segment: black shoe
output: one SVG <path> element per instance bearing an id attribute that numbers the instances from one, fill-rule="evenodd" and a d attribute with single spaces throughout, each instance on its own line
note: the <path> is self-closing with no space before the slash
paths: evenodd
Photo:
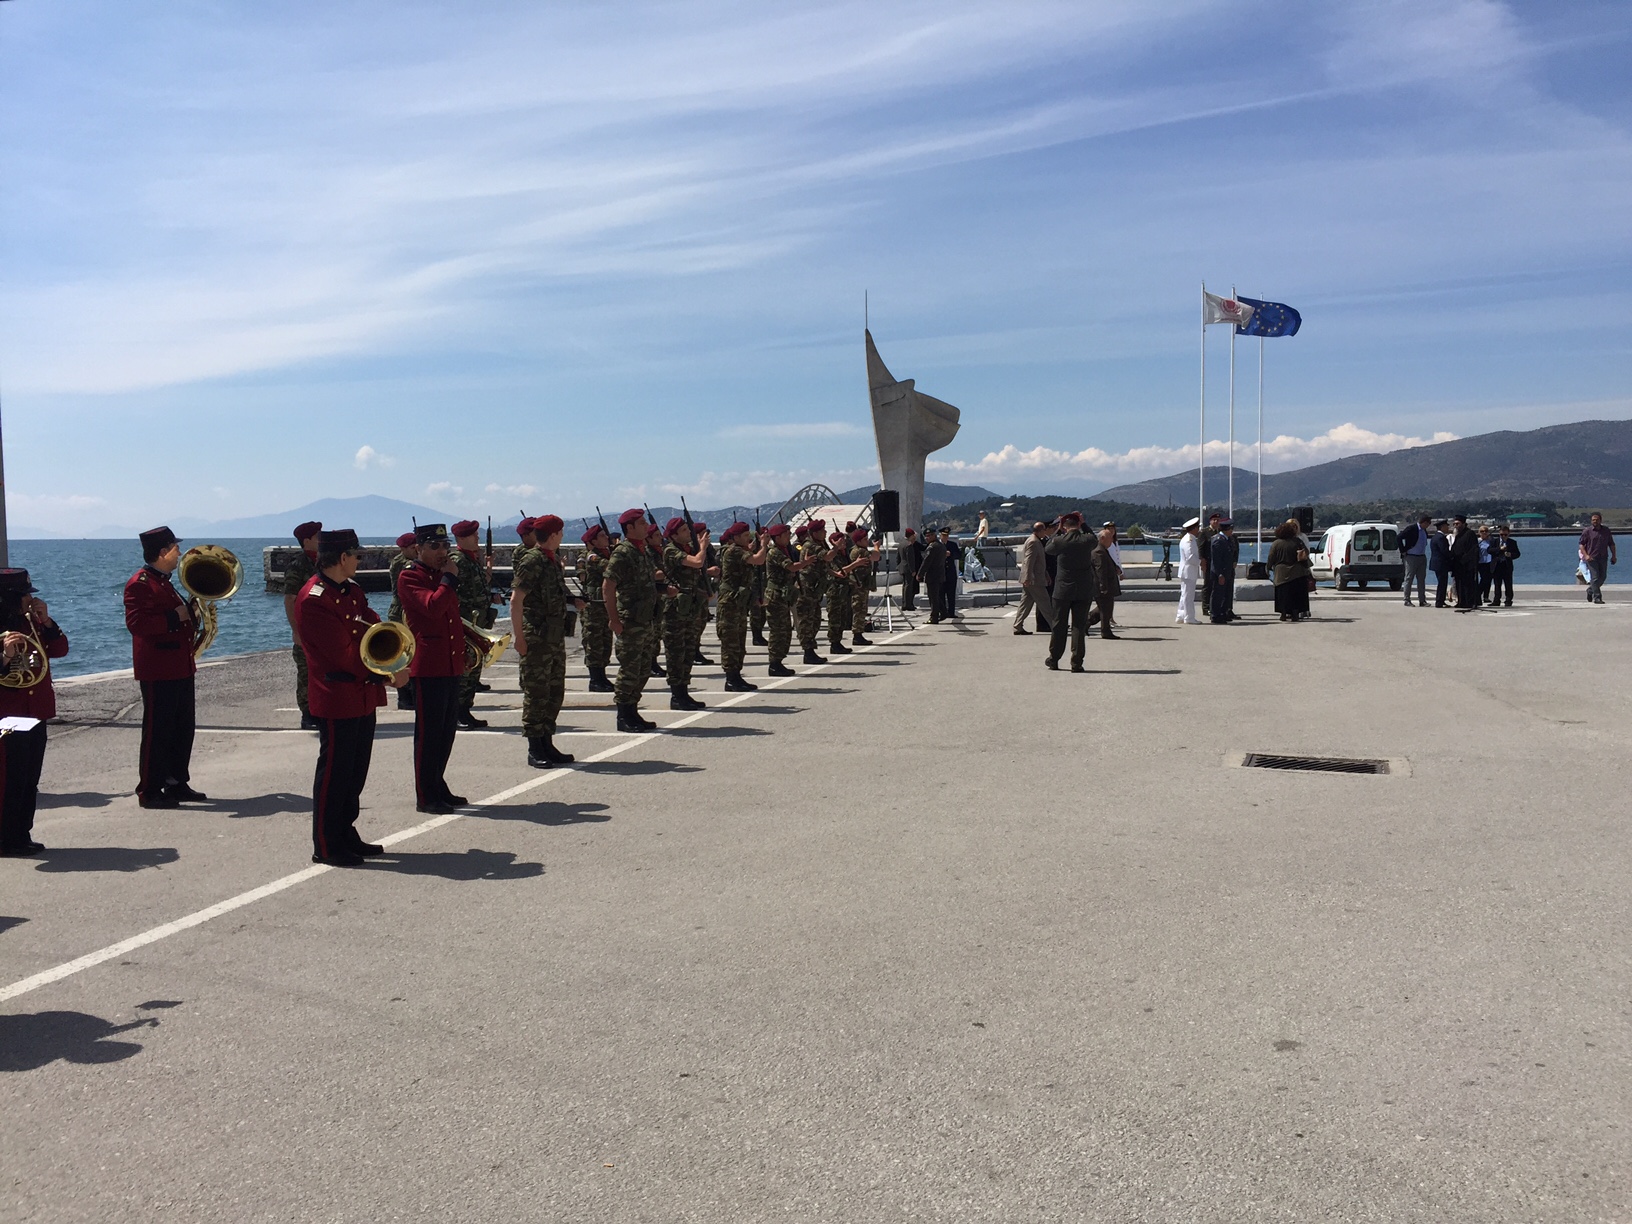
<path id="1" fill-rule="evenodd" d="M 1073 673 L 1084 673 L 1085 669 L 1083 665 L 1079 663 L 1072 663 L 1069 670 Z"/>
<path id="2" fill-rule="evenodd" d="M 545 760 L 554 765 L 563 765 L 575 762 L 575 755 L 557 749 L 553 744 L 553 736 L 541 737 L 543 751 L 542 755 Z"/>
<path id="3" fill-rule="evenodd" d="M 335 850 L 325 856 L 314 852 L 312 856 L 312 862 L 337 867 L 354 867 L 362 865 L 365 861 L 362 855 L 346 850 Z"/>
<path id="4" fill-rule="evenodd" d="M 839 642 L 830 642 L 829 650 L 830 654 L 843 655 L 855 652 L 841 641 Z"/>
<path id="5" fill-rule="evenodd" d="M 195 790 L 185 783 L 178 783 L 165 788 L 164 795 L 179 802 L 202 802 L 207 801 L 207 796 L 203 793 Z"/>
<path id="6" fill-rule="evenodd" d="M 762 632 L 757 630 L 752 632 L 751 637 L 751 644 L 762 647 L 769 645 Z"/>
<path id="7" fill-rule="evenodd" d="M 1023 636 L 1027 636 L 1032 635 L 1032 631 L 1026 630 L 1022 628 L 1016 628 L 1012 631 L 1014 635 Z"/>
<path id="8" fill-rule="evenodd" d="M 930 616 L 928 623 L 931 625 L 941 623 L 941 618 L 938 616 Z"/>
<path id="9" fill-rule="evenodd" d="M 416 804 L 416 811 L 420 813 L 437 815 L 450 813 L 453 809 L 452 805 L 439 800 Z"/>
<path id="10" fill-rule="evenodd" d="M 443 798 L 443 802 L 447 805 L 455 808 L 468 806 L 469 802 L 468 798 L 456 795 L 449 791 L 445 791 Z"/>
<path id="11" fill-rule="evenodd" d="M 310 731 L 316 731 L 320 730 L 320 725 L 318 721 L 309 714 L 303 714 L 300 721 L 300 729 Z"/>
<path id="12" fill-rule="evenodd" d="M 1101 636 L 1103 640 L 1121 640 L 1119 636 L 1113 633 L 1103 633 Z"/>
<path id="13" fill-rule="evenodd" d="M 637 707 L 631 704 L 618 704 L 617 709 L 617 715 L 616 728 L 619 732 L 632 733 L 642 732 L 648 729 L 647 721 L 638 713 Z"/>
<path id="14" fill-rule="evenodd" d="M 605 667 L 590 667 L 589 672 L 589 680 L 587 688 L 589 692 L 614 692 L 614 684 L 608 679 Z"/>
<path id="15" fill-rule="evenodd" d="M 379 857 L 385 855 L 385 848 L 379 844 L 363 842 L 359 838 L 352 848 L 353 852 L 364 858 Z"/>
<path id="16" fill-rule="evenodd" d="M 694 655 L 693 664 L 713 665 L 713 661 L 704 655 L 700 649 Z"/>
<path id="17" fill-rule="evenodd" d="M 856 634 L 852 636 L 851 642 L 852 646 L 869 646 L 873 644 L 872 642 L 861 634 Z"/>
<path id="18" fill-rule="evenodd" d="M 791 677 L 797 674 L 792 670 L 780 662 L 773 662 L 768 667 L 768 675 L 775 677 Z"/>
<path id="19" fill-rule="evenodd" d="M 476 716 L 471 711 L 465 711 L 460 714 L 457 721 L 460 728 L 475 729 L 485 728 L 489 725 L 487 721 Z"/>
<path id="20" fill-rule="evenodd" d="M 688 690 L 684 688 L 671 689 L 671 697 L 670 708 L 674 710 L 689 711 L 694 711 L 706 709 L 706 705 L 690 695 Z"/>
<path id="21" fill-rule="evenodd" d="M 654 662 L 650 674 L 653 677 L 659 678 L 666 677 L 668 673 L 661 664 Z"/>
<path id="22" fill-rule="evenodd" d="M 484 681 L 478 681 L 475 686 L 476 691 L 483 692 L 492 692 L 492 686 Z"/>
<path id="23" fill-rule="evenodd" d="M 727 673 L 723 687 L 726 692 L 747 692 L 758 691 L 758 687 L 745 679 L 740 672 Z"/>
<path id="24" fill-rule="evenodd" d="M 399 710 L 407 710 L 411 711 L 415 709 L 415 699 L 404 690 L 399 690 L 396 705 Z"/>
<path id="25" fill-rule="evenodd" d="M 175 809 L 180 807 L 180 801 L 162 790 L 159 794 L 144 797 L 138 796 L 139 806 L 146 809 Z"/>
<path id="26" fill-rule="evenodd" d="M 806 649 L 803 655 L 803 664 L 812 666 L 825 664 L 828 660 L 822 656 L 814 649 Z"/>
<path id="27" fill-rule="evenodd" d="M 1044 659 L 1044 666 L 1049 669 L 1057 671 L 1059 668 L 1058 662 L 1055 658 L 1049 657 Z"/>
<path id="28" fill-rule="evenodd" d="M 553 746 L 552 736 L 533 737 L 529 742 L 528 765 L 537 768 L 550 768 L 571 763 L 575 760 L 574 756 L 560 751 Z"/>

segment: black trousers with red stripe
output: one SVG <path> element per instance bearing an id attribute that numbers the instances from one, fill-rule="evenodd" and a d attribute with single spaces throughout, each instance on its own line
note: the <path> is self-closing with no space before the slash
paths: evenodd
<path id="1" fill-rule="evenodd" d="M 420 676 L 415 679 L 416 690 L 414 744 L 416 793 L 417 801 L 420 805 L 446 802 L 451 794 L 444 777 L 457 732 L 457 721 L 461 706 L 462 677 L 436 677 Z"/>
<path id="2" fill-rule="evenodd" d="M 193 745 L 195 721 L 194 677 L 171 680 L 141 681 L 140 686 L 144 705 L 137 793 L 139 798 L 156 797 L 167 785 L 190 782 L 190 758 Z"/>
<path id="3" fill-rule="evenodd" d="M 339 719 L 319 718 L 319 749 L 313 791 L 313 839 L 315 854 L 325 857 L 334 852 L 352 851 L 362 841 L 354 827 L 360 813 L 360 795 L 365 786 L 370 765 L 377 717 L 371 712 L 363 716 Z"/>
<path id="4" fill-rule="evenodd" d="M 18 848 L 30 842 L 47 739 L 46 727 L 43 722 L 29 731 L 9 733 L 0 738 L 0 789 L 3 793 L 3 806 L 0 810 L 0 848 Z"/>

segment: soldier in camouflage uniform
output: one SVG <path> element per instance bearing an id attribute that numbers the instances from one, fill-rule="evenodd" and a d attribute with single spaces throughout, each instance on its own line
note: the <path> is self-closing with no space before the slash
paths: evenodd
<path id="1" fill-rule="evenodd" d="M 716 618 L 716 628 L 720 644 L 720 661 L 725 674 L 724 690 L 735 692 L 757 691 L 757 687 L 743 677 L 748 626 L 748 607 L 752 597 L 754 575 L 766 564 L 766 551 L 763 541 L 756 551 L 751 551 L 752 534 L 748 524 L 738 521 L 729 526 L 721 536 L 719 597 Z"/>
<path id="2" fill-rule="evenodd" d="M 451 532 L 457 544 L 458 579 L 457 588 L 461 618 L 480 628 L 490 628 L 494 622 L 489 572 L 478 550 L 477 539 L 480 525 L 474 520 L 464 520 L 453 525 Z M 458 725 L 470 729 L 486 727 L 488 723 L 474 714 L 473 705 L 481 675 L 481 664 L 465 673 L 461 683 Z"/>
<path id="3" fill-rule="evenodd" d="M 777 676 L 791 676 L 796 674 L 782 663 L 790 648 L 792 637 L 792 607 L 795 600 L 795 584 L 799 573 L 813 564 L 812 560 L 794 560 L 788 548 L 791 533 L 787 523 L 777 523 L 766 529 L 766 586 L 768 675 Z"/>
<path id="4" fill-rule="evenodd" d="M 708 598 L 707 578 L 705 573 L 706 553 L 693 539 L 692 529 L 685 519 L 675 516 L 665 526 L 661 568 L 674 594 L 665 597 L 663 611 L 663 640 L 672 709 L 690 711 L 707 708 L 689 694 L 690 677 L 698 645 L 694 633 L 697 628 L 699 605 L 706 614 Z"/>
<path id="5" fill-rule="evenodd" d="M 548 768 L 569 763 L 575 758 L 552 745 L 558 716 L 564 700 L 566 668 L 565 620 L 569 601 L 582 610 L 583 600 L 571 600 L 558 554 L 564 523 L 555 514 L 528 521 L 534 525 L 535 545 L 519 550 L 520 560 L 515 563 L 512 590 L 512 639 L 520 661 L 520 685 L 522 696 L 522 726 L 528 741 L 528 765 L 538 768 Z"/>
<path id="6" fill-rule="evenodd" d="M 819 665 L 827 660 L 817 652 L 821 622 L 822 601 L 828 582 L 826 559 L 827 550 L 821 527 L 812 523 L 797 530 L 796 536 L 802 536 L 800 547 L 801 559 L 813 562 L 800 576 L 794 611 L 795 626 L 803 652 L 803 662 L 807 665 Z"/>
<path id="7" fill-rule="evenodd" d="M 316 552 L 321 523 L 313 521 L 300 524 L 293 533 L 302 551 L 285 566 L 282 581 L 285 611 L 293 636 L 292 652 L 296 673 L 296 699 L 301 715 L 301 729 L 320 730 L 319 725 L 310 712 L 308 700 L 308 673 L 307 658 L 295 619 L 297 599 L 306 583 L 316 573 Z"/>
<path id="8" fill-rule="evenodd" d="M 619 673 L 615 688 L 618 731 L 652 731 L 657 726 L 639 714 L 638 705 L 659 649 L 661 627 L 658 614 L 659 602 L 655 568 L 645 537 L 649 527 L 642 510 L 630 509 L 618 518 L 624 533 L 607 563 L 602 588 L 609 626 L 616 636 Z"/>
<path id="9" fill-rule="evenodd" d="M 406 625 L 397 583 L 402 571 L 418 557 L 418 544 L 415 532 L 407 532 L 397 538 L 396 543 L 398 551 L 389 564 L 389 578 L 392 597 L 386 619 Z M 411 710 L 415 708 L 414 682 L 410 676 L 397 690 L 397 708 Z"/>
<path id="10" fill-rule="evenodd" d="M 717 581 L 720 575 L 718 550 L 710 539 L 710 531 L 705 522 L 694 521 L 691 525 L 694 540 L 699 542 L 704 558 L 704 569 L 703 598 L 700 603 L 693 633 L 695 647 L 693 661 L 698 664 L 712 665 L 712 661 L 702 653 L 702 642 L 707 625 L 710 619 L 709 604 L 711 598 L 717 589 Z"/>
<path id="11" fill-rule="evenodd" d="M 766 622 L 765 591 L 766 570 L 762 567 L 755 570 L 754 577 L 754 584 L 750 600 L 749 621 L 752 643 L 757 646 L 766 646 L 767 642 L 764 633 Z M 763 529 L 755 529 L 752 538 L 752 547 L 762 548 L 765 541 Z"/>
<path id="12" fill-rule="evenodd" d="M 850 573 L 850 560 L 846 536 L 841 532 L 833 532 L 829 540 L 830 546 L 826 562 L 830 577 L 827 605 L 829 648 L 830 654 L 850 654 L 852 649 L 844 644 L 845 631 L 850 627 L 853 607 Z"/>
<path id="13" fill-rule="evenodd" d="M 874 565 L 877 557 L 864 530 L 856 530 L 851 535 L 852 547 L 851 554 L 854 570 L 851 580 L 854 585 L 852 595 L 852 645 L 869 645 L 873 644 L 863 635 L 868 623 L 869 593 L 876 588 Z"/>
<path id="14" fill-rule="evenodd" d="M 585 550 L 578 567 L 578 577 L 588 599 L 583 618 L 582 639 L 584 662 L 589 675 L 588 692 L 611 692 L 615 690 L 606 672 L 612 651 L 612 634 L 608 627 L 607 612 L 601 594 L 607 560 L 610 556 L 612 542 L 603 526 L 598 524 L 588 527 L 581 537 Z"/>
<path id="15" fill-rule="evenodd" d="M 538 546 L 535 531 L 537 519 L 523 515 L 516 526 L 516 531 L 520 541 L 511 554 L 512 575 L 523 558 L 525 552 Z"/>

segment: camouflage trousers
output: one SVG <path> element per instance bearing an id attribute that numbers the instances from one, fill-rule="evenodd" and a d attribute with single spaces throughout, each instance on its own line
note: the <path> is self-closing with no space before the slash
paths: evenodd
<path id="1" fill-rule="evenodd" d="M 476 669 L 466 672 L 461 678 L 459 690 L 459 709 L 462 714 L 472 710 L 483 668 L 479 665 Z"/>
<path id="2" fill-rule="evenodd" d="M 745 662 L 748 625 L 748 601 L 723 601 L 719 603 L 716 614 L 716 630 L 720 646 L 720 664 L 727 673 L 740 672 Z"/>
<path id="3" fill-rule="evenodd" d="M 809 651 L 816 649 L 819 639 L 822 615 L 821 597 L 813 593 L 802 593 L 796 600 L 794 607 L 794 618 L 798 639 L 802 649 Z"/>
<path id="4" fill-rule="evenodd" d="M 781 663 L 789 652 L 792 636 L 791 606 L 785 602 L 766 600 L 766 634 L 768 642 L 768 659 L 773 664 Z"/>
<path id="5" fill-rule="evenodd" d="M 549 642 L 541 635 L 528 635 L 528 653 L 520 660 L 519 677 L 522 700 L 522 726 L 526 737 L 554 736 L 558 717 L 564 701 L 567 653 L 564 640 Z"/>
<path id="6" fill-rule="evenodd" d="M 295 663 L 296 677 L 295 693 L 297 704 L 303 717 L 310 717 L 308 698 L 308 666 L 307 657 L 303 647 L 297 644 L 293 646 L 293 655 Z"/>
<path id="7" fill-rule="evenodd" d="M 689 687 L 695 655 L 700 643 L 696 616 L 683 616 L 673 608 L 664 612 L 662 633 L 665 667 L 670 688 Z"/>
<path id="8" fill-rule="evenodd" d="M 751 631 L 755 633 L 763 634 L 767 621 L 766 606 L 762 603 L 752 603 L 749 613 L 749 623 Z"/>
<path id="9" fill-rule="evenodd" d="M 614 698 L 618 704 L 638 704 L 661 646 L 661 625 L 655 620 L 639 624 L 624 621 L 623 632 L 616 638 L 616 652 L 619 668 L 615 684 Z"/>
<path id="10" fill-rule="evenodd" d="M 828 635 L 830 642 L 841 643 L 846 629 L 851 625 L 853 602 L 848 584 L 830 590 L 828 598 Z"/>
<path id="11" fill-rule="evenodd" d="M 866 630 L 869 604 L 869 592 L 867 588 L 858 584 L 852 592 L 851 626 L 853 634 L 862 634 Z"/>
<path id="12" fill-rule="evenodd" d="M 604 602 L 592 601 L 587 604 L 582 617 L 582 637 L 584 664 L 592 668 L 605 668 L 610 661 L 612 653 L 612 635 L 609 629 Z"/>

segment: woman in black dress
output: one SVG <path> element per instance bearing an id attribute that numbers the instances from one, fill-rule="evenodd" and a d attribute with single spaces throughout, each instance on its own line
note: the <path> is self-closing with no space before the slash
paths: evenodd
<path id="1" fill-rule="evenodd" d="M 1311 575 L 1308 550 L 1300 538 L 1298 521 L 1294 519 L 1282 523 L 1275 531 L 1275 540 L 1270 549 L 1267 562 L 1274 585 L 1274 606 L 1282 622 L 1302 620 L 1310 615 L 1309 594 L 1309 579 Z"/>

